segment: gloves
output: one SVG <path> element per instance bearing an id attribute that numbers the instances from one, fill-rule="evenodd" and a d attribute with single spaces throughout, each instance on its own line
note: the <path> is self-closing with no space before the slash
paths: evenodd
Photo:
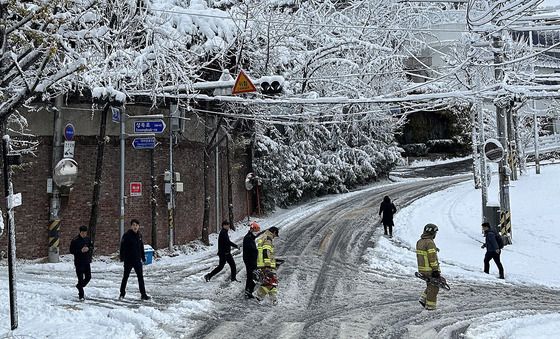
<path id="1" fill-rule="evenodd" d="M 433 271 L 432 273 L 432 277 L 435 278 L 439 278 L 440 276 L 440 272 L 438 271 Z"/>

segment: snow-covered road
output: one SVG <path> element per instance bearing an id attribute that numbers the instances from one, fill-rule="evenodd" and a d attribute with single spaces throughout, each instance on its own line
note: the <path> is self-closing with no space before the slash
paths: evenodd
<path id="1" fill-rule="evenodd" d="M 380 184 L 344 195 L 324 197 L 287 211 L 281 211 L 260 221 L 263 227 L 280 227 L 280 236 L 277 240 L 277 254 L 287 260 L 279 269 L 279 306 L 243 299 L 243 283 L 230 283 L 227 267 L 209 283 L 204 282 L 203 275 L 216 265 L 215 246 L 201 250 L 184 246 L 182 255 L 160 257 L 145 270 L 148 292 L 154 297 L 152 302 L 140 302 L 134 275 L 130 278 L 126 301 L 116 300 L 123 267 L 111 258 L 101 258 L 92 263 L 93 280 L 86 289 L 87 302 L 77 302 L 71 257 L 63 257 L 64 262 L 56 264 L 18 263 L 18 293 L 20 312 L 20 328 L 10 333 L 7 316 L 0 323 L 0 337 L 21 336 L 36 338 L 86 338 L 96 336 L 118 338 L 449 338 L 506 338 L 553 337 L 560 322 L 560 293 L 543 269 L 554 263 L 554 257 L 535 267 L 534 273 L 523 276 L 522 262 L 536 258 L 542 261 L 543 256 L 528 254 L 525 242 L 540 241 L 542 253 L 551 253 L 560 237 L 542 231 L 539 238 L 529 231 L 525 240 L 521 227 L 515 228 L 517 244 L 505 250 L 506 281 L 481 273 L 481 251 L 475 240 L 480 239 L 479 214 L 472 199 L 467 175 L 442 178 L 424 179 Z M 440 292 L 437 311 L 424 311 L 416 301 L 425 284 L 412 276 L 416 266 L 413 244 L 419 235 L 419 230 L 427 220 L 437 222 L 441 229 L 436 242 L 441 249 L 440 256 L 444 273 L 448 278 L 453 290 Z M 383 194 L 393 197 L 399 208 L 394 239 L 385 238 L 379 224 L 378 205 Z M 5 266 L 0 266 L 0 310 L 7 315 L 7 281 Z M 230 235 L 239 244 L 248 228 L 244 225 Z M 239 253 L 235 258 L 239 268 L 238 280 L 244 280 L 245 273 Z M 517 220 L 526 222 L 525 215 L 514 214 Z M 538 322 L 545 322 L 548 327 L 536 327 Z M 531 188 L 536 189 L 538 182 L 533 182 Z"/>

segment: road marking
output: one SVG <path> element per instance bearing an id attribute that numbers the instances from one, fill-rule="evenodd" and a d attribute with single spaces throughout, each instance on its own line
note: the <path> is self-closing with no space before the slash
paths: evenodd
<path id="1" fill-rule="evenodd" d="M 237 332 L 238 329 L 243 327 L 244 322 L 238 322 L 224 321 L 205 337 L 205 339 L 214 339 L 233 338 L 238 337 Z M 241 334 L 240 338 L 243 337 Z"/>
<path id="2" fill-rule="evenodd" d="M 305 323 L 301 322 L 283 322 L 282 325 L 281 329 L 279 330 L 278 339 L 292 339 L 301 338 Z"/>

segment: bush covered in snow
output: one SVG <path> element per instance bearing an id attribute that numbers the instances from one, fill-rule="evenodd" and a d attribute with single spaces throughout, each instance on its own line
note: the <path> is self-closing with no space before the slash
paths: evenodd
<path id="1" fill-rule="evenodd" d="M 299 126 L 286 128 L 282 134 L 276 127 L 268 127 L 256 134 L 255 157 L 253 165 L 258 176 L 262 179 L 264 196 L 263 203 L 266 209 L 272 209 L 276 206 L 286 206 L 297 202 L 305 198 L 331 193 L 345 192 L 349 189 L 369 182 L 387 174 L 390 169 L 397 165 L 402 150 L 393 143 L 391 137 L 387 140 L 375 139 L 375 133 L 364 128 L 359 131 L 348 131 L 338 125 L 328 128 L 321 126 Z M 363 132 L 358 139 L 354 133 Z"/>

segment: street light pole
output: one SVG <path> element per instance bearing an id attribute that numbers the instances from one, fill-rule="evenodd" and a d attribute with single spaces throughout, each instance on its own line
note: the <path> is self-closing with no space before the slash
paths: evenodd
<path id="1" fill-rule="evenodd" d="M 152 133 L 132 134 L 126 134 L 126 124 L 128 119 L 159 119 L 164 118 L 162 114 L 131 116 L 127 115 L 123 105 L 120 115 L 120 200 L 119 232 L 121 239 L 124 233 L 125 209 L 126 198 L 125 193 L 125 142 L 127 136 L 140 136 L 145 137 L 156 136 Z"/>
<path id="2" fill-rule="evenodd" d="M 170 121 L 169 132 L 169 160 L 170 182 L 170 189 L 168 207 L 168 227 L 169 237 L 168 246 L 170 251 L 173 252 L 174 238 L 174 207 L 175 203 L 174 198 L 174 179 L 173 156 L 173 131 L 172 124 Z"/>
<path id="3" fill-rule="evenodd" d="M 126 123 L 126 114 L 123 105 L 120 117 L 120 200 L 119 198 L 120 204 L 119 227 L 119 239 L 121 239 L 124 234 L 125 212 L 125 145 L 126 135 L 125 131 Z"/>

